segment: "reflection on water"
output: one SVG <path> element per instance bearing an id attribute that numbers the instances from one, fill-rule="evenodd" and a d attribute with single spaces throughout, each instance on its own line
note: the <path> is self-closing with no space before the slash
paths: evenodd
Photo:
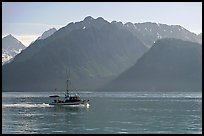
<path id="1" fill-rule="evenodd" d="M 52 107 L 51 111 L 56 112 L 61 112 L 74 113 L 78 113 L 82 112 L 87 111 L 90 109 L 86 107 L 79 107 L 75 106 L 77 107 L 62 106 L 53 106 L 53 109 Z"/>

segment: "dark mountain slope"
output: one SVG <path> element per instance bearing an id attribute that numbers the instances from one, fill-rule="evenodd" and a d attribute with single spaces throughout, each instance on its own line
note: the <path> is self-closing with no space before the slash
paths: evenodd
<path id="1" fill-rule="evenodd" d="M 71 76 L 74 86 L 80 89 L 92 89 L 110 80 L 134 64 L 137 60 L 147 49 L 138 38 L 128 31 L 119 29 L 113 24 L 109 23 L 101 18 L 95 19 L 86 18 L 83 22 L 83 26 L 76 22 L 73 26 L 70 24 L 56 32 L 49 37 L 43 40 L 37 40 L 13 60 L 13 62 L 4 66 L 2 71 L 3 77 L 2 75 L 3 90 L 8 91 L 12 90 L 19 91 L 28 91 L 53 90 L 54 88 L 65 89 L 66 73 L 66 68 L 71 68 Z M 85 25 L 87 21 L 90 21 L 87 26 Z"/>
<path id="2" fill-rule="evenodd" d="M 128 70 L 123 73 L 104 87 L 103 89 L 114 90 L 122 90 L 145 91 L 202 91 L 202 47 L 200 44 L 191 42 L 184 41 L 177 39 L 163 39 L 157 41 L 150 50 L 141 57 L 135 65 Z"/>

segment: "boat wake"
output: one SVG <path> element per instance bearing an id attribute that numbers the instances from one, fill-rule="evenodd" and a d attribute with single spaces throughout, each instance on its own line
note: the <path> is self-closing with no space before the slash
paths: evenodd
<path id="1" fill-rule="evenodd" d="M 39 104 L 31 104 L 25 103 L 21 103 L 19 104 L 3 104 L 2 107 L 13 107 L 26 108 L 40 107 L 53 107 L 53 106 L 45 103 Z"/>
<path id="2" fill-rule="evenodd" d="M 38 108 L 47 107 L 54 107 L 54 105 L 50 105 L 45 103 L 39 104 L 31 104 L 25 103 L 21 103 L 19 104 L 4 104 L 1 106 L 5 108 L 10 107 L 25 108 L 33 108 L 37 107 L 35 108 L 40 107 Z M 85 105 L 81 104 L 79 105 L 72 105 L 62 106 L 65 107 L 85 107 L 89 108 L 90 105 L 89 104 Z"/>

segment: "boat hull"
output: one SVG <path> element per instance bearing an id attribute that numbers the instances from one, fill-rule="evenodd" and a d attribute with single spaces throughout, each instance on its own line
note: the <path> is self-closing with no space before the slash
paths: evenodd
<path id="1" fill-rule="evenodd" d="M 89 103 L 87 102 L 82 102 L 84 101 L 80 102 L 82 101 L 78 102 L 70 102 L 56 103 L 54 102 L 49 104 L 49 105 L 60 106 L 65 106 L 76 107 L 81 106 L 79 107 L 84 106 L 89 106 Z"/>

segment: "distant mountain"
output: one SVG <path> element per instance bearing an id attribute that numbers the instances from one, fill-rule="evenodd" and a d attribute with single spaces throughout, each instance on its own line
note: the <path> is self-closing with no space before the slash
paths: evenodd
<path id="1" fill-rule="evenodd" d="M 41 36 L 37 38 L 37 40 L 41 39 L 45 39 L 55 33 L 57 30 L 56 28 L 52 28 L 44 32 Z"/>
<path id="2" fill-rule="evenodd" d="M 105 83 L 112 79 L 125 70 L 132 66 L 137 60 L 140 57 L 147 51 L 147 47 L 134 35 L 128 31 L 123 29 L 118 29 L 116 25 L 108 22 L 100 17 L 96 19 L 87 16 L 83 21 L 68 24 L 68 25 L 60 29 L 52 35 L 45 39 L 37 40 L 28 47 L 10 63 L 3 66 L 2 71 L 2 87 L 4 91 L 40 91 L 42 90 L 51 91 L 55 88 L 60 89 L 65 89 L 66 73 L 66 68 L 71 68 L 71 77 L 75 88 L 82 89 L 93 89 L 104 83 Z"/>
<path id="3" fill-rule="evenodd" d="M 18 54 L 24 49 L 27 47 L 25 46 L 18 40 L 10 34 L 8 35 L 3 38 L 2 39 L 2 65 L 10 61 L 14 57 Z"/>
<path id="4" fill-rule="evenodd" d="M 66 68 L 71 68 L 71 76 L 74 86 L 78 89 L 96 89 L 112 80 L 135 64 L 142 55 L 149 50 L 149 49 L 156 40 L 167 37 L 174 37 L 186 40 L 199 42 L 197 38 L 199 37 L 180 26 L 169 26 L 164 24 L 148 23 L 136 23 L 134 24 L 130 23 L 122 24 L 124 23 L 114 21 L 110 23 L 101 17 L 95 19 L 90 16 L 79 22 L 72 22 L 58 30 L 48 37 L 44 39 L 42 38 L 33 42 L 32 44 L 15 57 L 11 63 L 7 64 L 2 67 L 2 87 L 3 91 L 40 91 L 44 90 L 47 91 L 54 90 L 54 88 L 61 89 L 65 89 L 66 72 Z"/>
<path id="5" fill-rule="evenodd" d="M 115 79 L 102 88 L 104 89 L 122 91 L 126 90 L 137 91 L 201 91 L 202 89 L 202 46 L 197 43 L 185 41 L 177 39 L 161 39 L 156 42 L 151 48 L 151 49 L 142 56 L 133 67 L 124 72 Z"/>
<path id="6" fill-rule="evenodd" d="M 123 24 L 122 22 L 118 22 L 114 21 L 111 23 L 117 24 L 117 25 L 119 28 L 128 30 L 138 37 L 146 46 L 151 47 L 154 43 L 156 41 L 159 39 L 166 38 L 175 38 L 184 40 L 189 41 L 196 42 L 202 44 L 202 37 L 199 36 L 189 31 L 183 27 L 179 25 L 169 25 L 157 23 L 148 22 L 142 23 L 134 23 L 134 24 L 130 22 Z"/>
<path id="7" fill-rule="evenodd" d="M 50 36 L 56 32 L 58 30 L 56 28 L 52 28 L 46 31 L 40 36 L 35 40 L 30 43 L 30 45 L 34 43 L 36 40 L 40 40 L 48 38 Z"/>

